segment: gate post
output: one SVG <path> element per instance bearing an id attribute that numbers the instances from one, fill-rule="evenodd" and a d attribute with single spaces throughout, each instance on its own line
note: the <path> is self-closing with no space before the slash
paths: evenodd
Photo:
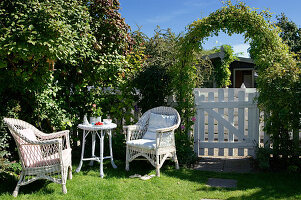
<path id="1" fill-rule="evenodd" d="M 202 155 L 204 155 L 204 148 L 200 148 L 199 143 L 200 141 L 204 141 L 205 140 L 204 127 L 204 109 L 199 107 L 200 104 L 205 101 L 205 96 L 200 93 L 199 91 L 195 91 L 195 98 L 196 116 L 196 120 L 194 126 L 194 151 L 197 156 Z"/>

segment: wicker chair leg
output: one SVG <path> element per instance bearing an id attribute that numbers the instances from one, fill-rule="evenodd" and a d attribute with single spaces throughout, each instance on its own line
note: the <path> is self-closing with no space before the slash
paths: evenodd
<path id="1" fill-rule="evenodd" d="M 179 169 L 179 165 L 177 157 L 176 152 L 174 152 L 174 156 L 173 156 L 175 164 L 175 168 L 178 170 Z"/>
<path id="2" fill-rule="evenodd" d="M 16 197 L 18 196 L 18 193 L 20 185 L 17 185 L 14 191 L 13 192 L 13 196 Z"/>
<path id="3" fill-rule="evenodd" d="M 130 162 L 126 161 L 126 165 L 125 170 L 128 171 L 129 171 L 129 163 Z"/>
<path id="4" fill-rule="evenodd" d="M 68 179 L 72 179 L 72 166 L 69 166 L 68 171 Z"/>
<path id="5" fill-rule="evenodd" d="M 127 146 L 126 151 L 126 165 L 125 170 L 128 171 L 129 171 L 129 151 Z"/>
<path id="6" fill-rule="evenodd" d="M 156 176 L 159 177 L 160 177 L 160 170 L 159 166 L 156 166 Z"/>
<path id="7" fill-rule="evenodd" d="M 18 183 L 14 191 L 13 192 L 13 196 L 16 197 L 18 196 L 19 188 L 20 188 L 20 184 Z"/>
<path id="8" fill-rule="evenodd" d="M 66 184 L 62 184 L 62 191 L 65 195 L 67 192 Z"/>
<path id="9" fill-rule="evenodd" d="M 24 177 L 23 172 L 21 172 L 20 178 L 16 186 L 14 191 L 13 192 L 13 196 L 16 197 L 18 196 L 19 189 L 22 181 Z"/>
<path id="10" fill-rule="evenodd" d="M 156 155 L 156 176 L 159 177 L 160 177 L 160 156 L 158 155 Z"/>
<path id="11" fill-rule="evenodd" d="M 70 167 L 66 166 L 68 167 L 62 167 L 61 173 L 62 179 L 62 191 L 65 195 L 67 192 L 66 184 L 68 173 L 68 168 Z"/>

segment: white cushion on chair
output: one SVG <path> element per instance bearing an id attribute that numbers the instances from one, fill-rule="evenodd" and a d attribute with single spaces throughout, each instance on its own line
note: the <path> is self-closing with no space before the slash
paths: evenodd
<path id="1" fill-rule="evenodd" d="M 26 142 L 27 144 L 22 144 L 20 147 L 20 153 L 21 153 L 25 163 L 24 163 L 26 167 L 29 167 L 33 165 L 33 164 L 42 160 L 42 154 L 41 149 L 39 145 L 28 145 L 28 143 Z M 32 129 L 22 129 L 24 130 L 20 130 L 20 133 L 26 138 L 32 141 L 38 141 Z"/>
<path id="2" fill-rule="evenodd" d="M 20 130 L 20 132 L 22 135 L 23 136 L 28 139 L 33 141 L 37 141 L 37 139 L 35 135 L 33 130 L 28 128 L 26 129 Z"/>
<path id="3" fill-rule="evenodd" d="M 40 160 L 38 160 L 30 164 L 30 167 L 37 167 L 48 166 L 57 164 L 58 166 L 60 163 L 59 154 L 57 153 L 50 155 L 46 157 L 44 157 Z M 71 164 L 71 148 L 69 148 L 62 151 L 62 156 L 63 166 L 67 166 Z"/>
<path id="4" fill-rule="evenodd" d="M 136 140 L 132 140 L 125 143 L 128 144 L 126 145 L 133 146 L 146 149 L 155 149 L 156 147 L 156 142 L 155 140 L 147 139 L 140 139 Z"/>
<path id="5" fill-rule="evenodd" d="M 156 129 L 166 128 L 174 125 L 175 117 L 174 115 L 167 115 L 157 114 L 151 113 L 150 115 L 148 128 L 146 132 L 143 137 L 143 139 L 148 139 L 155 140 L 156 138 Z"/>

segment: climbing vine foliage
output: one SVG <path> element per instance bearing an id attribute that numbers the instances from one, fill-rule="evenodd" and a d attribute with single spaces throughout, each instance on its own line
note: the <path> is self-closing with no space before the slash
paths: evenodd
<path id="1" fill-rule="evenodd" d="M 231 79 L 230 81 L 231 72 L 229 68 L 231 63 L 238 58 L 234 55 L 234 52 L 231 46 L 227 45 L 223 45 L 222 48 L 223 48 L 224 56 L 221 60 L 216 63 L 215 62 L 214 73 L 214 78 L 218 88 L 222 87 L 223 88 L 227 87 L 227 86 L 231 85 Z"/>
<path id="2" fill-rule="evenodd" d="M 225 6 L 206 17 L 193 22 L 188 28 L 188 32 L 182 42 L 182 47 L 179 56 L 180 60 L 176 67 L 179 75 L 178 80 L 179 84 L 176 89 L 178 105 L 185 123 L 189 125 L 190 116 L 193 115 L 193 89 L 195 85 L 194 81 L 194 69 L 193 65 L 195 52 L 199 51 L 200 47 L 205 39 L 213 35 L 218 35 L 220 30 L 230 36 L 233 34 L 243 34 L 246 42 L 250 42 L 250 55 L 257 67 L 257 72 L 259 76 L 257 80 L 258 88 L 260 94 L 258 98 L 260 109 L 269 115 L 265 119 L 267 122 L 266 131 L 270 134 L 273 141 L 273 145 L 274 154 L 278 155 L 281 154 L 294 154 L 294 150 L 298 146 L 290 143 L 289 135 L 291 131 L 300 129 L 300 105 L 300 86 L 300 67 L 296 66 L 296 61 L 291 54 L 288 47 L 279 36 L 279 29 L 267 19 L 271 16 L 267 11 L 259 12 L 250 8 L 243 3 L 233 4 L 229 1 Z"/>

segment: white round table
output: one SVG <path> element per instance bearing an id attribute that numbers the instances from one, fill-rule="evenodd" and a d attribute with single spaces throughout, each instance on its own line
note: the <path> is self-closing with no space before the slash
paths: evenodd
<path id="1" fill-rule="evenodd" d="M 84 161 L 90 160 L 90 166 L 93 166 L 93 162 L 96 161 L 100 163 L 100 175 L 103 179 L 104 174 L 103 171 L 103 159 L 111 159 L 111 163 L 113 167 L 113 168 L 117 168 L 113 160 L 112 143 L 112 129 L 116 128 L 118 126 L 114 123 L 108 123 L 110 124 L 98 125 L 86 125 L 80 124 L 79 123 L 78 128 L 83 130 L 83 137 L 82 148 L 81 159 L 79 165 L 76 170 L 76 172 L 80 172 L 83 162 Z M 91 158 L 84 158 L 84 153 L 86 138 L 87 137 L 90 132 L 92 135 L 92 154 Z M 107 133 L 109 137 L 109 140 L 110 156 L 103 157 L 104 147 L 104 139 L 105 133 Z M 95 156 L 95 151 L 96 135 L 99 137 L 100 141 L 100 156 L 98 157 Z"/>

